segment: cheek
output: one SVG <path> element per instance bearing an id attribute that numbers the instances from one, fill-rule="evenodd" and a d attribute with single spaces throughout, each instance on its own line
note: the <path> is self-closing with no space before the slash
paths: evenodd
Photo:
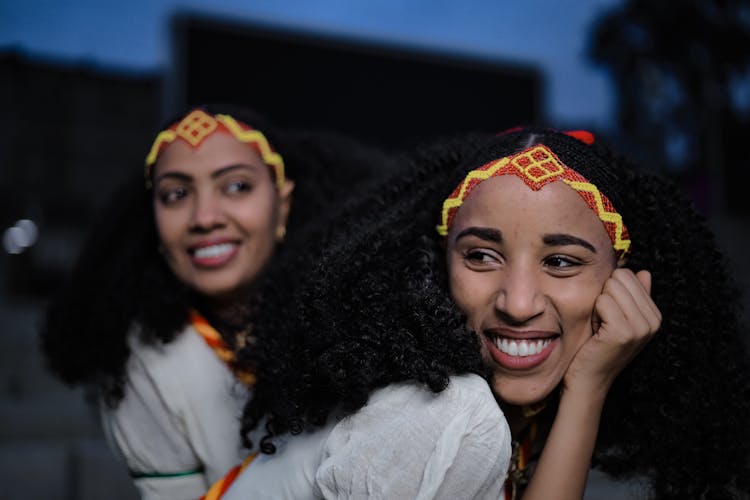
<path id="1" fill-rule="evenodd" d="M 574 334 L 580 335 L 580 342 L 583 342 L 588 336 L 592 334 L 592 317 L 594 309 L 594 302 L 600 293 L 581 293 L 587 290 L 599 290 L 601 287 L 595 284 L 590 286 L 583 285 L 575 287 L 571 287 L 562 290 L 558 297 L 558 301 L 559 311 L 563 318 L 563 328 L 567 331 L 569 335 Z"/>
<path id="2" fill-rule="evenodd" d="M 276 197 L 268 195 L 261 197 L 257 197 L 240 204 L 235 207 L 235 217 L 238 222 L 247 232 L 264 233 L 273 233 L 277 224 L 279 211 Z"/>
<path id="3" fill-rule="evenodd" d="M 462 267 L 458 267 L 451 270 L 449 269 L 451 297 L 461 312 L 467 316 L 467 324 L 474 329 L 479 329 L 487 310 L 492 308 L 492 293 L 487 281 L 481 274 L 473 272 Z"/>
<path id="4" fill-rule="evenodd" d="M 156 205 L 154 208 L 154 218 L 158 236 L 163 245 L 168 245 L 173 242 L 177 238 L 180 231 L 181 224 L 179 214 L 176 210 L 166 210 Z"/>

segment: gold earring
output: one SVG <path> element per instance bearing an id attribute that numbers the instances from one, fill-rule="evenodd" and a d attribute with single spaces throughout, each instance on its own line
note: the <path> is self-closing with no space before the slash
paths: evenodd
<path id="1" fill-rule="evenodd" d="M 285 238 L 286 234 L 286 227 L 284 226 L 278 226 L 276 232 L 276 238 L 278 242 L 283 242 Z"/>

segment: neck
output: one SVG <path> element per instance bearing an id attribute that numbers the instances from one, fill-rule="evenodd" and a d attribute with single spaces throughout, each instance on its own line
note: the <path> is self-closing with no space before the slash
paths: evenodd
<path id="1" fill-rule="evenodd" d="M 531 405 L 525 405 L 521 406 L 508 404 L 500 401 L 500 405 L 504 413 L 510 429 L 513 440 L 518 440 L 533 422 L 537 420 L 545 408 L 545 401 Z"/>
<path id="2" fill-rule="evenodd" d="M 248 295 L 242 291 L 235 291 L 234 293 L 220 296 L 209 297 L 205 296 L 200 296 L 196 297 L 195 304 L 197 308 L 207 319 L 217 329 L 222 330 L 222 326 L 230 328 L 238 327 L 246 319 L 248 306 Z"/>
<path id="3" fill-rule="evenodd" d="M 519 437 L 526 429 L 532 421 L 524 416 L 520 406 L 508 405 L 501 402 L 501 408 L 502 408 L 510 428 L 511 433 L 513 440 L 518 440 Z"/>

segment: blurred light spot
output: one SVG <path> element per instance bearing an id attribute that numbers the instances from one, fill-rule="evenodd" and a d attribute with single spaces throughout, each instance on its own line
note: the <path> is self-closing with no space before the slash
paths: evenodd
<path id="1" fill-rule="evenodd" d="M 28 239 L 27 247 L 32 246 L 36 243 L 38 235 L 38 229 L 36 223 L 29 219 L 24 219 L 17 221 L 16 226 L 22 229 L 25 233 Z"/>
<path id="2" fill-rule="evenodd" d="M 27 219 L 23 219 L 16 222 L 14 226 L 6 229 L 3 235 L 3 244 L 5 251 L 9 254 L 19 254 L 36 243 L 38 236 L 38 230 L 37 225 L 31 220 Z"/>
<path id="3" fill-rule="evenodd" d="M 19 240 L 20 238 L 22 240 L 25 236 L 22 229 L 15 226 L 10 228 L 6 229 L 3 236 L 3 244 L 5 249 L 7 253 L 12 254 L 20 254 L 24 250 L 24 246 L 20 245 Z"/>

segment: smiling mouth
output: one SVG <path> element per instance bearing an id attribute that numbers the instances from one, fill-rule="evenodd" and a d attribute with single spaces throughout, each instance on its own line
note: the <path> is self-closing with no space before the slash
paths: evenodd
<path id="1" fill-rule="evenodd" d="M 541 339 L 512 339 L 500 337 L 495 337 L 492 341 L 499 351 L 510 356 L 519 357 L 525 357 L 535 355 L 540 353 L 552 342 L 553 338 Z"/>
<path id="2" fill-rule="evenodd" d="M 482 333 L 491 357 L 500 365 L 511 370 L 521 369 L 519 370 L 531 369 L 545 361 L 554 350 L 559 342 L 560 334 L 548 331 L 536 331 L 515 332 L 511 333 L 504 328 L 489 328 Z"/>
<path id="3" fill-rule="evenodd" d="M 239 246 L 238 242 L 225 241 L 187 249 L 191 262 L 200 269 L 216 269 L 221 268 L 233 260 L 239 251 Z"/>
<path id="4" fill-rule="evenodd" d="M 207 259 L 221 257 L 226 255 L 233 251 L 236 245 L 232 243 L 220 243 L 222 244 L 217 244 L 194 249 L 191 252 L 194 257 L 200 259 Z"/>

